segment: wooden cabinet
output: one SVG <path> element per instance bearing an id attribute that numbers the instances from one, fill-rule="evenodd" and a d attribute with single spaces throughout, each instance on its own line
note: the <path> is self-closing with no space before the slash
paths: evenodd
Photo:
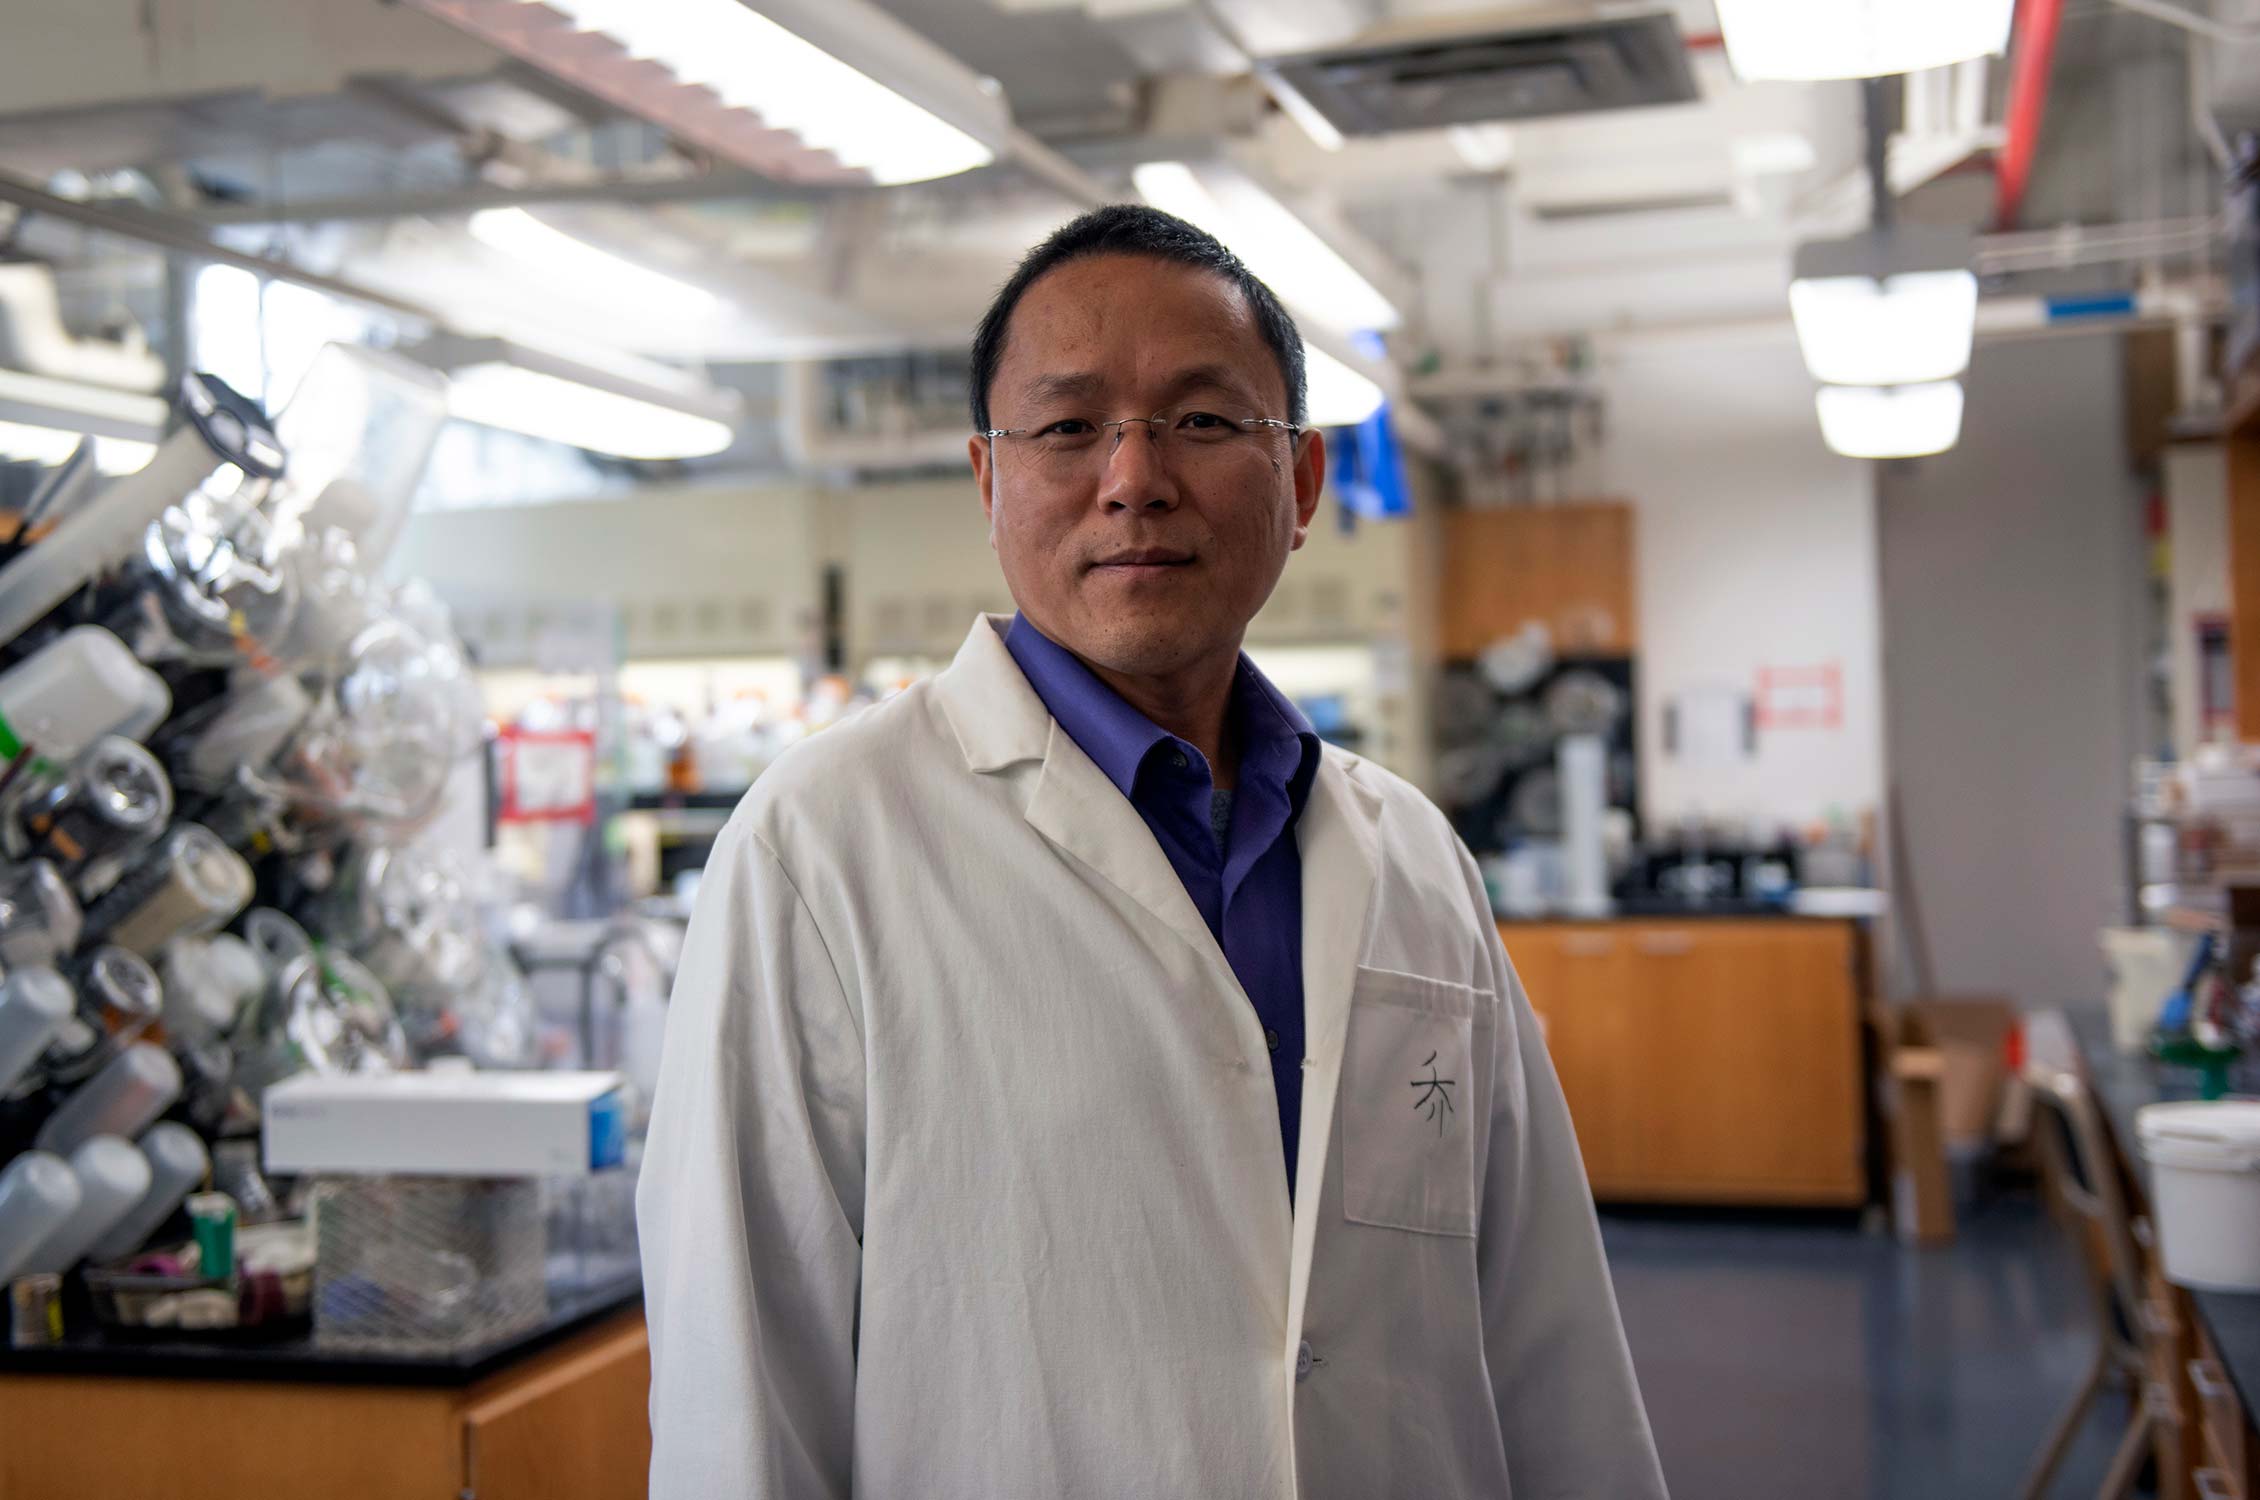
<path id="1" fill-rule="evenodd" d="M 1630 655 L 1637 642 L 1633 507 L 1620 501 L 1456 511 L 1446 515 L 1441 646 L 1447 658 L 1471 658 L 1500 637 L 1515 635 L 1530 620 L 1545 623 L 1560 654 Z"/>
<path id="2" fill-rule="evenodd" d="M 1508 924 L 1501 934 L 1545 1029 L 1596 1197 L 1626 1201 L 1855 1205 L 1865 1199 L 1863 1097 L 1852 930 L 1845 922 L 1703 920 L 1682 922 L 1636 920 L 1580 924 Z"/>
<path id="3" fill-rule="evenodd" d="M 209 1500 L 288 1494 L 344 1500 L 620 1500 L 645 1493 L 650 1451 L 648 1422 L 649 1352 L 642 1310 L 633 1307 L 568 1340 L 471 1386 L 410 1388 L 362 1384 L 109 1375 L 0 1375 L 0 1500 L 80 1500 L 100 1496 Z"/>
<path id="4" fill-rule="evenodd" d="M 2260 743 L 2260 361 L 2255 361 L 2232 382 L 2224 438 L 2228 472 L 2228 505 L 2231 605 L 2230 645 L 2237 738 L 2247 744 Z"/>

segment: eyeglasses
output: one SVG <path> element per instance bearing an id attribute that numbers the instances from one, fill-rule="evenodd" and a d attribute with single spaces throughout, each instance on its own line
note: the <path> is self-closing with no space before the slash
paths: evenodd
<path id="1" fill-rule="evenodd" d="M 1275 429 L 1293 436 L 1303 429 L 1280 419 L 1245 414 L 1204 404 L 1187 404 L 1144 417 L 1103 420 L 1082 416 L 1057 417 L 1040 426 L 984 430 L 979 435 L 987 439 L 1014 438 L 1013 451 L 1025 454 L 1049 471 L 1069 474 L 1101 462 L 1119 446 L 1127 425 L 1143 423 L 1162 460 L 1208 460 L 1232 451 L 1250 451 Z"/>

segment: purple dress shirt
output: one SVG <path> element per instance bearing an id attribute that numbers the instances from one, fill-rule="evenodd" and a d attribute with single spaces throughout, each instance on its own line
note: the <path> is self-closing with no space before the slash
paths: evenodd
<path id="1" fill-rule="evenodd" d="M 1005 635 L 1008 649 L 1051 715 L 1135 807 L 1172 865 L 1256 1012 L 1270 1051 L 1290 1198 L 1295 1184 L 1305 1035 L 1301 946 L 1301 862 L 1294 829 L 1320 761 L 1320 741 L 1302 714 L 1242 655 L 1229 707 L 1242 749 L 1237 784 L 1229 795 L 1216 792 L 1209 763 L 1198 749 L 1152 723 L 1021 615 Z M 1221 840 L 1212 830 L 1212 816 L 1224 827 Z"/>

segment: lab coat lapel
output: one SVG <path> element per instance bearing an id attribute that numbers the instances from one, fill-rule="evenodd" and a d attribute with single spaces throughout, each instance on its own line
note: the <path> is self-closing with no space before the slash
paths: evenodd
<path id="1" fill-rule="evenodd" d="M 934 680 L 938 699 L 972 771 L 984 774 L 1011 771 L 1041 760 L 1025 814 L 1028 824 L 1053 844 L 1119 889 L 1229 975 L 1221 950 L 1152 833 L 1125 796 L 1053 720 L 1002 641 L 1006 617 L 978 618 L 951 666 Z"/>
<path id="2" fill-rule="evenodd" d="M 1151 830 L 1121 791 L 1055 722 L 1051 726 L 1043 763 L 1026 812 L 1027 822 L 1048 840 L 1115 885 L 1204 956 L 1222 957 L 1214 938 Z"/>
<path id="3" fill-rule="evenodd" d="M 1356 972 L 1364 946 L 1380 861 L 1379 798 L 1331 754 L 1322 761 L 1297 827 L 1302 874 L 1302 952 L 1306 1042 L 1285 1356 L 1292 1367 L 1300 1341 Z"/>

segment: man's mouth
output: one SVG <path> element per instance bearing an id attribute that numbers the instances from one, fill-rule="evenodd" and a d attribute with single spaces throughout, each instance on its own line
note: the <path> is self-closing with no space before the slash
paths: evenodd
<path id="1" fill-rule="evenodd" d="M 1100 557 L 1091 564 L 1092 570 L 1122 574 L 1155 573 L 1190 566 L 1195 559 L 1192 553 L 1178 549 L 1156 548 L 1127 549 Z"/>

